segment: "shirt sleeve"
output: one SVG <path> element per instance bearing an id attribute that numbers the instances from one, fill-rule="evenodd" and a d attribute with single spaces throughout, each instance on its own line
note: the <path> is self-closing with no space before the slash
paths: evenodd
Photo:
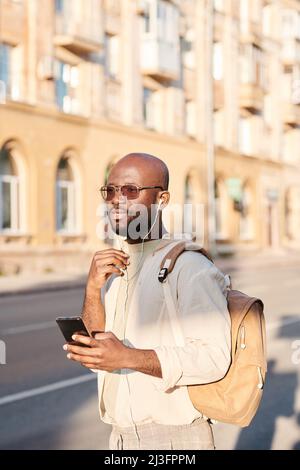
<path id="1" fill-rule="evenodd" d="M 185 260 L 176 280 L 170 275 L 170 286 L 177 309 L 177 313 L 184 340 L 184 346 L 171 346 L 163 345 L 154 349 L 160 362 L 162 371 L 162 378 L 155 382 L 160 390 L 166 391 L 176 386 L 181 386 L 210 383 L 219 380 L 224 377 L 230 365 L 231 359 L 231 326 L 227 303 L 226 293 L 227 279 L 212 263 L 207 260 L 201 264 L 194 253 L 185 253 Z"/>

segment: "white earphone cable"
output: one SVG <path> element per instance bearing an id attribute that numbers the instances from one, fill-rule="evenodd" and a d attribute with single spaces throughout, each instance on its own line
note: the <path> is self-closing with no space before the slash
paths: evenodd
<path id="1" fill-rule="evenodd" d="M 127 269 L 125 270 L 126 280 L 126 289 L 124 305 L 123 314 L 123 343 L 125 343 L 126 337 L 126 316 L 127 304 L 129 293 L 129 283 L 136 275 L 139 271 L 139 268 L 143 258 L 144 250 L 144 245 L 146 237 L 150 234 L 152 230 L 156 223 L 159 213 L 160 207 L 162 203 L 162 200 L 160 200 L 158 206 L 156 214 L 154 221 L 149 230 L 142 240 L 142 248 L 137 267 L 137 269 L 133 275 L 128 279 L 128 273 Z M 140 439 L 137 430 L 137 426 L 133 419 L 131 403 L 129 403 L 131 419 L 132 423 L 134 427 L 135 433 L 139 446 L 140 448 Z M 131 397 L 130 386 L 128 378 L 128 373 L 125 373 L 128 390 L 129 398 Z M 121 245 L 119 238 L 118 240 L 120 249 L 127 253 Z"/>

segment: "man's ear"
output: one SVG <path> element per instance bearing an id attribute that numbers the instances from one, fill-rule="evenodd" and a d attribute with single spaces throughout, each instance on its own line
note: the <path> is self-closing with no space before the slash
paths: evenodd
<path id="1" fill-rule="evenodd" d="M 168 205 L 170 198 L 170 193 L 167 191 L 163 191 L 159 193 L 159 196 L 158 203 L 160 203 L 160 210 L 162 210 Z"/>

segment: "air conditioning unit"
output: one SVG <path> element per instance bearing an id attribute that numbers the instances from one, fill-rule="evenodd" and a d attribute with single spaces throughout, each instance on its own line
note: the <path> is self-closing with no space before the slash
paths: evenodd
<path id="1" fill-rule="evenodd" d="M 50 56 L 43 56 L 39 62 L 37 70 L 37 74 L 39 79 L 42 80 L 52 80 L 58 77 L 59 73 L 59 69 L 57 60 L 54 57 Z"/>
<path id="2" fill-rule="evenodd" d="M 6 86 L 5 82 L 0 80 L 0 104 L 5 104 L 6 102 L 7 91 L 6 90 Z"/>

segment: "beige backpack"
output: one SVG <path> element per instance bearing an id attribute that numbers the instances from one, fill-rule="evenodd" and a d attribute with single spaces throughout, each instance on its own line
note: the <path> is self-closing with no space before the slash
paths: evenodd
<path id="1" fill-rule="evenodd" d="M 267 367 L 266 360 L 266 339 L 265 324 L 262 301 L 236 290 L 232 290 L 230 284 L 227 295 L 228 309 L 231 319 L 231 339 L 232 345 L 231 364 L 224 378 L 216 382 L 200 385 L 194 385 L 188 386 L 189 395 L 195 408 L 212 420 L 238 425 L 242 427 L 248 426 L 257 412 L 262 396 Z M 186 250 L 192 250 L 202 254 L 212 261 L 207 252 L 193 244 L 189 244 L 184 241 L 175 245 L 162 260 L 158 277 L 163 286 L 167 306 L 174 335 L 179 346 L 184 345 L 184 339 L 176 312 L 177 310 L 171 292 L 167 277 L 172 271 L 178 256 Z"/>

